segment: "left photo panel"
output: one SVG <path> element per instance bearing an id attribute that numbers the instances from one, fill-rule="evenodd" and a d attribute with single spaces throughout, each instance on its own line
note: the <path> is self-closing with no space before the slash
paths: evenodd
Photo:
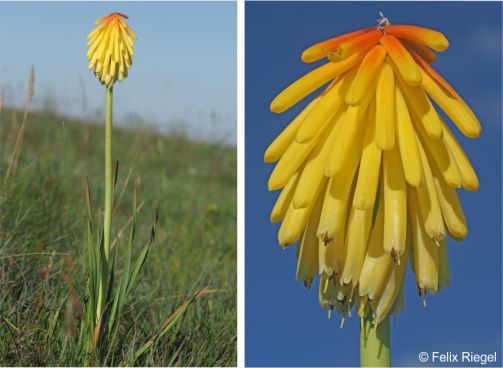
<path id="1" fill-rule="evenodd" d="M 1 2 L 0 7 L 0 366 L 237 366 L 237 105 L 237 27 L 235 2 Z"/>

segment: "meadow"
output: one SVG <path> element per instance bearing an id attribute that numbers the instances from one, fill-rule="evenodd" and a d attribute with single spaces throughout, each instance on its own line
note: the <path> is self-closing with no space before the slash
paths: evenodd
<path id="1" fill-rule="evenodd" d="M 237 286 L 236 275 L 236 149 L 221 144 L 191 141 L 183 134 L 160 135 L 145 126 L 132 127 L 114 127 L 114 159 L 119 161 L 112 239 L 117 235 L 118 259 L 128 233 L 135 183 L 139 185 L 137 242 L 132 255 L 137 254 L 148 237 L 155 207 L 159 204 L 160 214 L 155 243 L 141 272 L 120 320 L 118 336 L 112 348 L 98 365 L 225 366 L 236 365 Z M 23 124 L 23 112 L 4 107 L 0 113 L 0 366 L 79 366 L 86 361 L 76 343 L 81 319 L 86 285 L 86 176 L 90 184 L 94 210 L 103 205 L 104 188 L 103 171 L 103 123 L 62 118 L 48 111 L 28 114 L 17 164 L 12 163 L 14 146 Z M 133 355 L 159 328 L 174 310 L 198 290 L 208 287 L 206 293 L 195 301 L 171 331 L 155 342 L 155 346 L 136 361 Z"/>

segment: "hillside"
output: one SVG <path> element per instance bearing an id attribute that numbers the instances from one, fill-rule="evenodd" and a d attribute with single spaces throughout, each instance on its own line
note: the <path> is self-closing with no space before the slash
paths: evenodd
<path id="1" fill-rule="evenodd" d="M 119 257 L 121 242 L 128 232 L 127 222 L 130 216 L 135 179 L 139 176 L 141 184 L 137 203 L 144 203 L 138 214 L 139 226 L 136 253 L 147 238 L 154 208 L 160 205 L 160 218 L 156 242 L 126 308 L 126 314 L 121 321 L 120 333 L 111 363 L 132 365 L 223 366 L 236 364 L 236 191 L 236 150 L 222 145 L 191 141 L 183 136 L 160 136 L 146 128 L 116 128 L 114 132 L 114 156 L 119 162 L 113 235 L 125 231 L 118 241 Z M 95 209 L 103 204 L 103 124 L 92 124 L 40 113 L 30 114 L 15 175 L 5 179 L 15 139 L 23 118 L 22 112 L 4 109 L 0 117 L 0 366 L 17 365 L 77 365 L 74 340 L 78 332 L 79 309 L 83 300 L 85 284 L 84 261 L 86 225 L 85 219 L 86 209 L 84 194 L 86 176 L 90 180 Z M 163 322 L 172 310 L 198 289 L 209 286 L 210 292 L 195 302 L 176 328 L 157 343 L 154 350 L 135 364 L 131 355 Z"/>

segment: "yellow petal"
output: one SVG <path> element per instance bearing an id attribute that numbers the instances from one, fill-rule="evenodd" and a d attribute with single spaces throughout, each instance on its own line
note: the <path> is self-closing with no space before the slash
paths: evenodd
<path id="1" fill-rule="evenodd" d="M 392 68 L 386 61 L 380 70 L 377 81 L 376 92 L 376 145 L 383 150 L 388 150 L 394 147 L 395 141 L 395 90 L 394 73 Z"/>
<path id="2" fill-rule="evenodd" d="M 317 203 L 314 207 L 309 219 L 301 241 L 298 258 L 296 278 L 304 283 L 306 287 L 309 287 L 316 276 L 318 271 L 318 240 L 316 233 L 323 200 L 323 196 L 319 196 Z"/>
<path id="3" fill-rule="evenodd" d="M 356 68 L 354 68 L 337 79 L 334 86 L 332 87 L 324 94 L 316 108 L 312 110 L 312 112 L 307 115 L 305 122 L 299 129 L 295 139 L 300 143 L 304 143 L 309 141 L 314 138 L 320 129 L 331 120 L 338 111 L 344 108 L 344 96 L 356 72 Z"/>
<path id="4" fill-rule="evenodd" d="M 299 174 L 297 171 L 290 179 L 287 184 L 282 190 L 271 212 L 271 217 L 270 217 L 272 224 L 283 220 L 286 213 L 292 201 L 296 186 L 298 181 Z"/>
<path id="5" fill-rule="evenodd" d="M 320 100 L 321 96 L 314 99 L 305 107 L 301 113 L 297 115 L 294 119 L 275 139 L 269 146 L 266 151 L 264 155 L 264 162 L 271 163 L 279 160 L 284 153 L 293 141 L 300 127 L 304 120 Z"/>
<path id="6" fill-rule="evenodd" d="M 397 140 L 400 152 L 406 180 L 412 187 L 418 187 L 422 181 L 422 170 L 420 157 L 415 134 L 405 100 L 399 87 L 395 85 L 395 115 Z"/>
<path id="7" fill-rule="evenodd" d="M 370 232 L 372 225 L 372 209 L 360 210 L 353 207 L 350 212 L 350 216 L 348 222 L 345 244 L 346 250 L 344 265 L 341 276 L 341 285 L 345 284 L 350 285 L 353 290 L 358 282 L 362 266 L 365 258 Z"/>
<path id="8" fill-rule="evenodd" d="M 383 152 L 383 179 L 382 184 L 384 192 L 384 235 L 383 242 L 384 250 L 389 254 L 395 254 L 402 255 L 406 247 L 407 217 L 407 202 L 406 181 L 404 175 L 402 163 L 398 147 L 395 146 L 393 149 Z"/>
<path id="9" fill-rule="evenodd" d="M 424 128 L 428 135 L 433 139 L 439 139 L 442 135 L 442 128 L 438 114 L 431 102 L 423 90 L 420 86 L 414 87 L 410 87 L 399 78 L 398 79 L 398 83 L 410 110 L 416 113 Z"/>
<path id="10" fill-rule="evenodd" d="M 385 252 L 383 245 L 384 208 L 383 203 L 381 201 L 377 214 L 370 238 L 369 243 L 364 262 L 360 275 L 359 282 L 359 296 L 368 296 L 369 299 L 375 299 L 380 296 L 384 283 L 391 268 L 393 262 L 389 253 Z"/>
<path id="11" fill-rule="evenodd" d="M 418 148 L 420 153 L 421 161 L 423 169 L 424 185 L 419 186 L 416 191 L 418 198 L 420 214 L 426 231 L 431 238 L 438 241 L 444 238 L 446 233 L 443 219 L 433 178 L 433 174 L 430 167 L 427 156 L 420 142 L 418 140 Z"/>
<path id="12" fill-rule="evenodd" d="M 461 175 L 454 157 L 450 152 L 444 140 L 445 139 L 431 139 L 424 130 L 424 126 L 418 121 L 419 119 L 413 111 L 413 121 L 420 140 L 425 149 L 430 162 L 435 162 L 440 170 L 441 174 L 450 186 L 456 188 L 460 187 L 462 182 Z"/>
<path id="13" fill-rule="evenodd" d="M 432 165 L 433 177 L 436 191 L 445 224 L 450 235 L 459 241 L 465 238 L 468 232 L 466 221 L 462 207 L 459 200 L 455 189 L 447 185 L 441 176 L 436 165 Z"/>
<path id="14" fill-rule="evenodd" d="M 342 74 L 361 61 L 365 53 L 361 52 L 349 57 L 337 63 L 329 62 L 323 65 L 303 76 L 282 91 L 270 104 L 270 110 L 275 113 L 280 113 L 285 111 L 311 93 L 331 80 Z"/>
<path id="15" fill-rule="evenodd" d="M 481 132 L 481 127 L 479 122 L 475 116 L 466 106 L 444 90 L 426 73 L 421 68 L 422 80 L 422 85 L 424 89 L 457 126 L 464 135 L 470 138 L 475 138 L 479 136 Z"/>
<path id="16" fill-rule="evenodd" d="M 421 77 L 420 69 L 410 54 L 398 39 L 391 35 L 385 35 L 380 40 L 381 45 L 383 45 L 392 60 L 396 66 L 400 74 L 407 84 L 413 86 L 418 86 L 421 82 Z"/>
<path id="17" fill-rule="evenodd" d="M 418 200 L 413 188 L 408 188 L 408 199 L 413 241 L 413 253 L 414 271 L 416 275 L 416 282 L 423 296 L 426 290 L 435 293 L 438 289 L 438 248 L 426 232 L 419 213 L 419 209 Z"/>
<path id="18" fill-rule="evenodd" d="M 443 133 L 443 139 L 450 152 L 454 158 L 459 169 L 461 175 L 462 187 L 467 190 L 472 191 L 476 191 L 479 187 L 479 183 L 477 175 L 470 161 L 462 148 L 459 143 L 456 139 L 453 134 L 447 126 L 445 122 L 442 121 Z"/>
<path id="19" fill-rule="evenodd" d="M 363 119 L 365 116 L 369 102 L 374 97 L 375 91 L 375 83 L 368 90 L 365 99 L 358 105 L 348 107 L 340 119 L 339 123 L 341 126 L 334 139 L 334 143 L 331 151 L 328 155 L 325 167 L 325 175 L 331 177 L 336 175 L 342 169 L 350 151 L 350 148 L 354 143 L 359 134 L 364 134 L 363 129 L 359 129 L 364 125 Z"/>
<path id="20" fill-rule="evenodd" d="M 309 156 L 300 177 L 293 200 L 294 208 L 300 208 L 307 207 L 313 200 L 320 188 L 325 178 L 324 173 L 324 167 L 327 155 L 333 144 L 334 138 L 340 126 L 338 122 L 342 114 L 338 113 L 334 118 L 327 130 L 330 130 L 319 141 Z"/>
<path id="21" fill-rule="evenodd" d="M 355 77 L 346 95 L 346 103 L 350 105 L 356 105 L 362 102 L 366 94 L 367 89 L 371 86 L 379 69 L 384 61 L 386 55 L 386 51 L 381 45 L 376 45 L 366 54 L 359 67 Z"/>
<path id="22" fill-rule="evenodd" d="M 341 171 L 335 176 L 331 178 L 326 194 L 317 235 L 326 242 L 329 242 L 344 230 L 347 222 L 347 209 L 350 196 L 354 191 L 353 185 L 357 168 L 360 160 L 362 146 L 363 134 L 361 134 L 352 146 L 348 158 L 343 164 Z"/>
<path id="23" fill-rule="evenodd" d="M 353 207 L 360 209 L 368 209 L 374 206 L 379 181 L 379 177 L 381 165 L 381 156 L 382 152 L 380 148 L 378 148 L 374 141 L 375 125 L 375 102 L 372 101 L 368 110 L 367 116 L 368 118 L 365 129 L 366 129 L 358 176 L 357 183 L 353 200 Z"/>

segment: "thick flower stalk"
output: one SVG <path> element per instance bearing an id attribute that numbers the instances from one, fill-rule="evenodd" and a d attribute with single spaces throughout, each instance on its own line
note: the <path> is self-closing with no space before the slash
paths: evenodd
<path id="1" fill-rule="evenodd" d="M 137 38 L 134 32 L 126 23 L 123 19 L 128 19 L 128 16 L 121 13 L 115 12 L 107 15 L 99 19 L 94 23 L 98 26 L 87 36 L 88 40 L 87 46 L 90 48 L 87 53 L 87 57 L 89 61 L 89 69 L 92 69 L 100 82 L 110 88 L 115 82 L 124 80 L 128 74 L 128 70 L 132 64 L 132 58 L 134 54 L 133 45 L 133 39 L 136 40 Z"/>
<path id="2" fill-rule="evenodd" d="M 481 131 L 480 123 L 463 99 L 431 65 L 437 58 L 436 52 L 443 52 L 450 46 L 445 36 L 437 31 L 412 25 L 392 25 L 383 17 L 377 27 L 354 31 L 313 45 L 302 52 L 302 61 L 310 63 L 324 59 L 328 61 L 300 78 L 284 90 L 272 101 L 270 108 L 273 113 L 284 112 L 320 87 L 327 85 L 300 113 L 272 143 L 265 152 L 265 162 L 277 162 L 268 182 L 269 190 L 282 190 L 271 213 L 271 222 L 282 222 L 278 235 L 280 245 L 286 247 L 298 242 L 297 278 L 308 286 L 320 275 L 319 296 L 322 306 L 337 310 L 344 318 L 355 304 L 358 315 L 378 326 L 390 313 L 402 310 L 402 289 L 408 258 L 415 274 L 418 290 L 423 299 L 427 292 L 435 294 L 449 283 L 446 235 L 461 241 L 467 234 L 467 224 L 457 193 L 458 189 L 477 190 L 479 185 L 476 173 L 450 128 L 435 108 L 435 103 L 466 137 L 477 138 Z"/>

